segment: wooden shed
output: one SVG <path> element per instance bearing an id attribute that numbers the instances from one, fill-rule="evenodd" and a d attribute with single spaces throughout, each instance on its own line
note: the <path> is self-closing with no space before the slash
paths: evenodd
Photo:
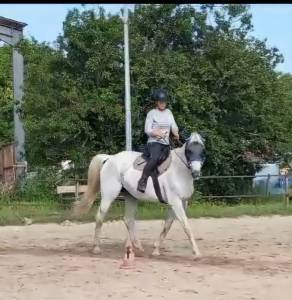
<path id="1" fill-rule="evenodd" d="M 4 184 L 5 185 L 12 185 L 15 183 L 16 179 L 16 175 L 17 169 L 22 168 L 24 168 L 26 174 L 26 165 L 21 165 L 16 163 L 16 155 L 15 146 L 12 142 L 12 144 L 3 145 L 0 149 L 0 183 Z"/>

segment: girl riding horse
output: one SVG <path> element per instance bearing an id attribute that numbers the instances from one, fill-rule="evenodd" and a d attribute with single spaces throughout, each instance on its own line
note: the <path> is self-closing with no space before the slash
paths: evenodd
<path id="1" fill-rule="evenodd" d="M 144 193 L 146 189 L 148 178 L 156 169 L 159 163 L 161 163 L 162 157 L 167 158 L 170 152 L 169 139 L 170 130 L 171 131 L 175 139 L 179 140 L 178 128 L 172 113 L 169 109 L 166 108 L 167 104 L 167 95 L 166 91 L 162 90 L 155 90 L 152 96 L 152 100 L 154 100 L 156 108 L 148 112 L 145 123 L 145 132 L 148 136 L 147 148 L 150 158 L 145 166 L 141 177 L 138 183 L 137 191 Z"/>

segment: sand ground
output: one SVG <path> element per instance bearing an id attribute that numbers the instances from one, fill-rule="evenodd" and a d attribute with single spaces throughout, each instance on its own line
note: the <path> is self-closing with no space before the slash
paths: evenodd
<path id="1" fill-rule="evenodd" d="M 187 239 L 178 222 L 174 224 L 165 242 L 161 257 L 152 257 L 153 243 L 161 231 L 162 221 L 139 221 L 138 226 L 141 240 L 145 249 L 145 256 L 136 258 L 136 268 L 132 270 L 123 270 L 119 268 L 123 255 L 123 248 L 126 232 L 123 222 L 106 223 L 102 233 L 103 252 L 99 257 L 90 253 L 94 228 L 94 224 L 68 224 L 64 226 L 56 224 L 34 224 L 30 226 L 14 226 L 0 227 L 0 300 L 47 300 L 60 299 L 64 300 L 143 299 L 159 299 L 176 300 L 180 299 L 229 300 L 243 299 L 284 300 L 292 300 L 292 217 L 272 216 L 274 217 L 243 217 L 235 219 L 220 219 L 202 218 L 190 221 L 203 257 L 195 262 L 192 258 L 191 250 Z"/>

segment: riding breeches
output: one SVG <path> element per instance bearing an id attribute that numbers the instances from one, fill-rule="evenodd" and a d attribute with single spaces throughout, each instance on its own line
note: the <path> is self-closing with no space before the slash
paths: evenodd
<path id="1" fill-rule="evenodd" d="M 143 175 L 149 176 L 155 171 L 156 171 L 157 166 L 163 162 L 169 155 L 170 151 L 170 149 L 169 145 L 165 145 L 160 143 L 154 142 L 152 142 L 147 144 L 147 154 L 150 158 L 143 170 Z"/>

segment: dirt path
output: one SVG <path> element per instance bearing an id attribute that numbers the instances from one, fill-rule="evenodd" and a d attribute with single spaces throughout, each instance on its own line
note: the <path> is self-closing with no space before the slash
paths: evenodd
<path id="1" fill-rule="evenodd" d="M 65 300 L 142 299 L 171 299 L 235 300 L 244 299 L 287 300 L 292 299 L 292 217 L 273 216 L 256 218 L 246 217 L 235 219 L 205 219 L 190 220 L 204 258 L 197 261 L 192 260 L 189 244 L 179 224 L 175 223 L 166 239 L 164 252 L 161 257 L 155 258 L 150 256 L 154 239 L 158 236 L 161 229 L 162 221 L 139 221 L 140 236 L 146 251 L 145 256 L 136 258 L 136 270 L 120 270 L 119 266 L 123 255 L 123 243 L 126 235 L 124 225 L 120 222 L 106 223 L 103 232 L 103 255 L 95 256 L 89 253 L 95 224 L 88 224 L 65 226 L 55 224 L 0 227 L 0 300 L 18 299 L 23 300 L 49 300 L 58 299 Z"/>

